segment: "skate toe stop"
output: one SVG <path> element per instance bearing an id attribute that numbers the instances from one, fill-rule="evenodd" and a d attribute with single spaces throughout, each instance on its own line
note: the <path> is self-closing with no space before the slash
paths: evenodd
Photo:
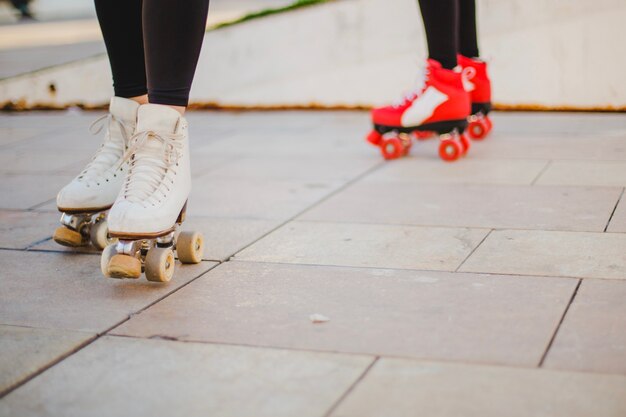
<path id="1" fill-rule="evenodd" d="M 122 279 L 125 278 L 136 279 L 140 277 L 142 272 L 141 260 L 131 256 L 121 254 L 117 254 L 112 256 L 109 262 L 107 270 L 109 277 Z"/>

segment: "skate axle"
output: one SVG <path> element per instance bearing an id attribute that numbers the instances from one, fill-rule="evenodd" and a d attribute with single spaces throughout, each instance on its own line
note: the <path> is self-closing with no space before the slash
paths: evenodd
<path id="1" fill-rule="evenodd" d="M 63 213 L 60 220 L 62 226 L 56 229 L 53 238 L 56 242 L 64 246 L 71 247 L 80 247 L 87 246 L 90 242 L 96 249 L 103 250 L 112 240 L 108 234 L 108 230 L 105 212 L 98 212 L 94 213 L 89 213 L 75 214 Z"/>
<path id="2" fill-rule="evenodd" d="M 79 232 L 87 225 L 91 223 L 92 215 L 88 214 L 73 214 L 63 213 L 60 220 L 61 224 L 70 229 Z"/>

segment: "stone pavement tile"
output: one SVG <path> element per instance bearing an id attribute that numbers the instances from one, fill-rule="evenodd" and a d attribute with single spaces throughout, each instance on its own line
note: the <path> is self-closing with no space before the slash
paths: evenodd
<path id="1" fill-rule="evenodd" d="M 4 174 L 0 176 L 0 193 L 3 197 L 0 200 L 0 209 L 27 209 L 56 198 L 58 191 L 74 177 L 73 175 L 61 174 Z"/>
<path id="2" fill-rule="evenodd" d="M 83 116 L 79 116 L 67 113 L 57 115 L 56 119 L 60 124 L 48 132 L 36 136 L 30 139 L 21 141 L 10 146 L 10 149 L 21 152 L 36 151 L 42 152 L 47 151 L 59 152 L 59 150 L 67 149 L 70 152 L 95 152 L 98 148 L 102 140 L 104 134 L 102 131 L 95 135 L 90 132 L 89 128 L 92 122 L 103 115 L 103 112 L 90 112 Z M 40 121 L 37 119 L 32 120 L 33 123 L 41 123 L 46 124 L 50 119 L 47 118 Z"/>
<path id="3" fill-rule="evenodd" d="M 626 162 L 616 161 L 553 161 L 535 184 L 542 185 L 568 185 L 591 186 L 609 186 L 622 187 L 626 186 Z"/>
<path id="4" fill-rule="evenodd" d="M 6 126 L 7 119 L 6 116 L 0 115 L 0 147 L 3 147 L 32 137 L 43 133 L 48 130 L 44 128 L 28 127 L 12 127 Z"/>
<path id="5" fill-rule="evenodd" d="M 305 220 L 397 224 L 467 227 L 530 229 L 588 231 L 603 231 L 621 193 L 622 188 L 576 187 L 551 187 L 488 185 L 457 185 L 435 184 L 385 183 L 370 181 L 366 178 L 310 210 L 299 218 Z"/>
<path id="6" fill-rule="evenodd" d="M 368 267 L 454 271 L 480 243 L 489 231 L 485 229 L 445 228 L 387 225 L 308 222 L 291 222 L 236 255 L 237 260 L 286 263 Z"/>
<path id="7" fill-rule="evenodd" d="M 331 131 L 333 127 L 328 127 L 329 131 L 325 133 L 317 131 L 304 131 L 296 130 L 290 131 L 284 128 L 269 131 L 256 129 L 251 131 L 239 130 L 227 139 L 209 143 L 201 149 L 217 154 L 233 154 L 249 156 L 267 155 L 272 156 L 309 158 L 307 157 L 344 157 L 348 158 L 357 157 L 369 157 L 382 162 L 382 158 L 376 148 L 366 145 L 363 139 L 364 135 L 359 132 L 353 132 L 349 135 Z"/>
<path id="8" fill-rule="evenodd" d="M 569 417 L 621 417 L 626 415 L 626 377 L 612 375 L 600 375 L 532 369 L 449 364 L 382 358 L 372 368 L 366 376 L 332 413 L 331 417 L 411 417 L 418 416 L 441 417 L 526 417 L 530 416 Z"/>
<path id="9" fill-rule="evenodd" d="M 574 279 L 498 276 L 434 272 L 347 268 L 238 262 L 228 262 L 113 330 L 117 334 L 149 338 L 157 336 L 185 340 L 343 352 L 536 366 L 545 350 L 577 283 Z M 326 323 L 314 324 L 309 319 L 311 314 L 321 314 L 330 319 Z"/>
<path id="10" fill-rule="evenodd" d="M 173 291 L 206 271 L 216 264 L 207 262 L 196 265 L 177 265 L 176 275 L 169 284 L 153 284 L 143 279 L 135 281 L 107 279 L 102 276 L 98 258 L 94 256 L 36 252 L 8 251 L 4 250 L 0 252 L 0 263 L 2 270 L 0 277 L 0 324 L 16 325 L 46 328 L 58 328 L 91 332 L 101 332 L 126 319 L 129 315 L 138 311 Z"/>
<path id="11" fill-rule="evenodd" d="M 209 173 L 192 179 L 192 193 L 187 213 L 194 216 L 200 216 L 286 220 L 296 215 L 327 196 L 341 186 L 341 182 L 337 181 L 297 180 L 276 180 L 270 181 L 260 178 L 224 179 L 213 179 Z"/>
<path id="12" fill-rule="evenodd" d="M 497 111 L 490 114 L 498 131 L 508 133 L 553 133 L 571 136 L 597 134 L 620 133 L 626 138 L 626 116 L 622 113 L 587 113 L 583 114 L 576 112 L 503 112 Z"/>
<path id="13" fill-rule="evenodd" d="M 312 180 L 317 181 L 340 180 L 350 180 L 381 163 L 380 158 L 357 156 L 351 158 L 327 156 L 304 158 L 289 158 L 264 155 L 241 157 L 224 164 L 211 171 L 209 178 L 243 179 L 250 178 L 272 180 L 277 179 Z"/>
<path id="14" fill-rule="evenodd" d="M 0 114 L 0 124 L 3 128 L 26 129 L 36 129 L 46 131 L 52 131 L 61 127 L 70 126 L 73 124 L 68 122 L 69 118 L 67 116 L 79 117 L 76 112 L 62 111 L 30 111 L 26 112 L 6 113 Z M 78 112 L 78 115 L 94 114 L 97 112 Z"/>
<path id="15" fill-rule="evenodd" d="M 24 151 L 17 151 L 10 149 L 0 150 L 0 175 L 7 174 L 30 174 L 69 173 L 78 174 L 79 170 L 87 164 L 90 156 L 84 152 Z"/>
<path id="16" fill-rule="evenodd" d="M 498 273 L 528 275 L 564 276 L 586 278 L 626 279 L 626 235 L 606 233 L 584 233 L 544 231 L 501 230 L 503 231 L 493 231 L 463 265 L 459 270 L 467 272 Z"/>
<path id="17" fill-rule="evenodd" d="M 252 348 L 112 337 L 104 337 L 11 393 L 0 402 L 0 416 L 18 416 L 23 417 L 49 415 L 90 417 L 120 415 L 143 416 L 280 417 L 322 417 L 373 360 L 369 357 L 362 356 Z"/>
<path id="18" fill-rule="evenodd" d="M 191 169 L 192 179 L 212 171 L 231 161 L 237 157 L 233 155 L 215 155 L 202 149 L 196 150 L 197 147 L 191 147 Z"/>
<path id="19" fill-rule="evenodd" d="M 208 217 L 189 217 L 182 226 L 181 230 L 195 230 L 203 233 L 205 240 L 205 250 L 204 259 L 209 260 L 225 261 L 237 252 L 263 236 L 280 225 L 280 221 L 272 220 L 246 219 L 212 218 Z"/>
<path id="20" fill-rule="evenodd" d="M 626 233 L 626 198 L 622 197 L 618 204 L 609 224 L 607 231 L 610 232 L 619 232 Z"/>
<path id="21" fill-rule="evenodd" d="M 433 183 L 456 184 L 497 184 L 530 185 L 548 163 L 547 161 L 514 159 L 505 160 L 465 159 L 454 164 L 443 164 L 438 160 L 408 157 L 385 165 L 371 174 L 367 176 L 367 181 L 374 181 L 404 183 Z"/>
<path id="22" fill-rule="evenodd" d="M 59 216 L 46 213 L 22 211 L 0 210 L 0 248 L 23 249 L 35 243 L 51 237 L 55 229 L 59 223 Z"/>
<path id="23" fill-rule="evenodd" d="M 45 329 L 0 325 L 0 366 L 0 394 L 7 390 L 68 354 L 93 338 L 95 334 L 55 329 Z"/>
<path id="24" fill-rule="evenodd" d="M 583 136 L 573 136 L 538 134 L 510 134 L 490 137 L 487 143 L 481 143 L 473 147 L 468 157 L 475 158 L 487 158 L 496 159 L 507 158 L 565 160 L 569 159 L 584 160 L 603 160 L 626 161 L 626 148 L 623 134 L 615 135 L 611 134 L 603 137 L 599 134 L 591 134 Z"/>
<path id="25" fill-rule="evenodd" d="M 569 310 L 543 365 L 548 368 L 626 374 L 626 302 L 626 281 L 588 280 L 583 281 Z"/>

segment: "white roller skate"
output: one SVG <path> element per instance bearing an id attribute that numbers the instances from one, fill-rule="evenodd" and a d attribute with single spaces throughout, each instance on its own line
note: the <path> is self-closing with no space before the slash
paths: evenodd
<path id="1" fill-rule="evenodd" d="M 177 111 L 167 106 L 149 104 L 139 107 L 136 134 L 132 137 L 127 157 L 130 164 L 129 171 L 119 195 L 109 213 L 108 219 L 110 236 L 120 240 L 108 246 L 102 253 L 101 266 L 104 276 L 115 278 L 139 278 L 144 271 L 148 281 L 167 282 L 173 277 L 175 263 L 174 250 L 182 263 L 200 263 L 203 253 L 203 236 L 196 232 L 183 232 L 176 236 L 176 227 L 184 221 L 186 205 L 191 188 L 190 160 L 187 122 Z"/>
<path id="2" fill-rule="evenodd" d="M 130 137 L 134 134 L 139 104 L 132 100 L 113 96 L 110 102 L 109 113 L 95 121 L 91 127 L 92 133 L 96 134 L 106 127 L 106 133 L 101 146 L 85 169 L 57 194 L 57 207 L 62 213 L 61 222 L 62 226 L 56 229 L 53 238 L 59 244 L 70 247 L 87 246 L 90 242 L 98 249 L 102 250 L 110 243 L 107 229 L 106 212 L 113 204 L 122 186 L 126 175 L 127 165 L 124 161 L 124 156 Z"/>

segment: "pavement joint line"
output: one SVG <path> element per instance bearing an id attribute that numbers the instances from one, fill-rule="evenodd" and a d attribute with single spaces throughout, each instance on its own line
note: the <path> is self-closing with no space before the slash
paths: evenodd
<path id="1" fill-rule="evenodd" d="M 462 261 L 454 271 L 454 272 L 458 272 L 459 270 L 465 263 L 476 251 L 491 234 L 493 231 L 493 229 L 490 229 L 477 245 L 473 248 L 470 252 Z"/>
<path id="2" fill-rule="evenodd" d="M 494 362 L 430 357 L 420 357 L 397 354 L 382 354 L 332 350 L 305 348 L 290 347 L 271 345 L 259 345 L 211 340 L 183 339 L 159 335 L 154 335 L 146 337 L 121 334 L 103 334 L 102 336 L 140 340 L 160 340 L 166 342 L 173 342 L 187 344 L 210 345 L 233 347 L 239 347 L 263 350 L 278 350 L 294 352 L 320 353 L 333 355 L 378 357 L 381 359 L 398 359 L 429 363 L 440 363 L 444 364 L 494 367 L 512 369 L 520 369 L 541 372 L 560 372 L 584 374 L 597 375 L 612 375 L 623 376 L 623 373 L 609 373 L 600 371 L 558 368 L 539 368 L 535 365 L 510 364 Z"/>
<path id="3" fill-rule="evenodd" d="M 569 310 L 575 299 L 583 280 L 581 277 L 578 282 L 562 315 L 542 356 L 538 364 L 538 368 L 542 368 L 544 364 L 548 354 L 553 344 L 562 325 Z"/>
<path id="4" fill-rule="evenodd" d="M 581 279 L 592 280 L 621 281 L 621 279 L 615 278 L 583 278 L 576 276 L 533 275 L 498 272 L 487 272 L 465 271 L 442 270 L 432 269 L 417 269 L 377 266 L 360 266 L 348 265 L 326 264 L 317 264 L 301 263 L 287 262 L 265 261 L 241 259 L 234 259 L 233 262 L 240 262 L 266 264 L 283 265 L 295 265 L 309 267 L 321 267 L 338 268 L 363 269 L 400 271 L 421 272 L 449 273 L 454 274 L 467 274 L 476 275 L 499 276 L 515 277 L 520 279 L 531 278 L 564 279 L 572 279 L 577 280 Z"/>
<path id="5" fill-rule="evenodd" d="M 338 399 L 331 406 L 328 411 L 324 415 L 324 417 L 330 417 L 337 408 L 353 391 L 366 376 L 379 360 L 381 356 L 376 356 L 372 361 L 357 378 Z"/>
<path id="6" fill-rule="evenodd" d="M 548 160 L 547 162 L 530 184 L 532 186 L 536 185 L 536 183 L 541 177 L 549 168 L 552 165 L 553 161 L 554 160 Z"/>
<path id="7" fill-rule="evenodd" d="M 62 355 L 58 359 L 47 364 L 36 372 L 22 380 L 17 382 L 7 389 L 0 392 L 0 399 L 1 399 L 12 392 L 49 369 L 93 343 L 102 337 L 109 335 L 110 332 L 124 323 L 130 320 L 133 316 L 137 315 L 178 291 L 189 284 L 207 274 L 212 270 L 219 266 L 222 263 L 217 263 L 208 269 L 200 274 L 196 277 L 191 279 L 187 282 L 167 293 L 136 311 L 132 312 L 124 319 L 116 323 L 104 330 L 99 332 L 94 332 L 95 334 L 92 338 L 88 339 L 83 343 Z"/>
<path id="8" fill-rule="evenodd" d="M 30 244 L 25 247 L 24 250 L 28 251 L 32 249 L 35 246 L 51 240 L 52 240 L 52 237 L 47 237 L 42 239 L 41 239 Z"/>
<path id="9" fill-rule="evenodd" d="M 403 268 L 384 266 L 363 266 L 328 264 L 318 264 L 287 262 L 265 261 L 251 259 L 246 259 L 236 258 L 234 255 L 227 259 L 222 261 L 202 259 L 203 262 L 210 262 L 218 264 L 213 269 L 222 264 L 230 262 L 238 262 L 283 265 L 296 265 L 308 267 L 319 267 L 380 270 L 403 271 L 426 272 L 479 275 L 496 276 L 502 276 L 524 278 L 530 277 L 535 278 L 562 279 L 577 279 L 611 281 L 623 281 L 617 278 L 593 277 L 585 277 L 565 275 L 525 274 L 502 272 L 493 272 L 461 271 L 437 269 L 419 269 Z M 73 256 L 95 255 L 100 256 L 100 253 L 93 252 L 75 252 L 59 250 L 45 249 L 36 249 L 12 248 L 0 247 L 0 251 L 15 252 L 34 252 L 54 254 L 63 254 Z M 612 234 L 624 234 L 616 232 Z"/>
<path id="10" fill-rule="evenodd" d="M 309 210 L 326 201 L 332 197 L 343 191 L 361 179 L 385 165 L 384 160 L 367 169 L 351 179 L 346 181 L 345 183 L 305 208 L 287 219 L 279 223 L 273 228 L 252 241 L 238 250 L 227 258 L 225 262 L 230 262 L 238 254 L 245 250 L 286 225 L 295 220 Z"/>
<path id="11" fill-rule="evenodd" d="M 331 220 L 305 219 L 294 219 L 293 221 L 301 223 L 315 223 L 338 224 L 372 225 L 375 226 L 398 226 L 422 228 L 433 228 L 454 229 L 477 230 L 508 231 L 529 231 L 546 232 L 569 233 L 582 233 L 603 234 L 602 230 L 569 230 L 553 229 L 539 228 L 503 227 L 477 226 L 458 226 L 442 224 L 428 224 L 406 223 L 372 222 L 347 220 L 343 221 Z M 623 232 L 614 232 L 617 233 L 625 233 Z"/>
<path id="12" fill-rule="evenodd" d="M 610 224 L 623 196 L 626 189 L 626 188 L 622 188 L 622 191 L 619 197 L 618 198 L 613 210 L 610 215 L 606 225 L 604 229 L 604 233 L 606 233 Z"/>
<path id="13" fill-rule="evenodd" d="M 23 379 L 16 382 L 0 392 L 0 399 L 4 398 L 4 397 L 17 389 L 40 375 L 45 372 L 49 369 L 68 358 L 92 343 L 100 337 L 98 334 L 94 334 L 92 337 L 87 339 L 67 352 L 65 352 L 54 360 L 46 364 L 30 375 L 29 375 Z"/>
<path id="14" fill-rule="evenodd" d="M 39 208 L 56 200 L 56 198 L 54 197 L 40 203 L 38 203 L 26 209 L 26 211 L 35 211 Z"/>

